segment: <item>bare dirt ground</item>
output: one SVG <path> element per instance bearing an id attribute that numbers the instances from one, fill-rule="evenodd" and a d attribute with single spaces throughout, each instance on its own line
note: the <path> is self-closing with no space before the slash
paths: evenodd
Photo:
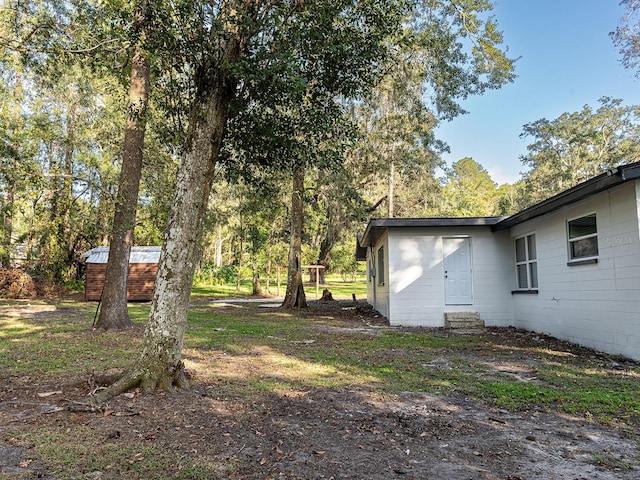
<path id="1" fill-rule="evenodd" d="M 586 419 L 536 410 L 510 411 L 489 407 L 462 397 L 450 397 L 411 393 L 390 397 L 363 388 L 291 390 L 284 394 L 269 392 L 248 396 L 217 390 L 217 386 L 195 376 L 191 390 L 172 393 L 121 395 L 110 403 L 107 412 L 70 411 L 68 399 L 86 397 L 89 387 L 86 381 L 75 380 L 63 385 L 34 384 L 26 386 L 0 376 L 0 478 L 53 478 L 28 445 L 1 441 L 19 433 L 21 429 L 55 424 L 72 435 L 77 427 L 89 428 L 106 444 L 129 445 L 140 450 L 150 447 L 176 452 L 186 461 L 204 461 L 220 466 L 217 478 L 246 479 L 499 479 L 503 480 L 566 479 L 640 479 L 640 438 L 634 434 L 625 434 Z M 479 333 L 513 345 L 535 341 L 533 335 L 511 329 L 492 329 Z M 379 318 L 335 309 L 331 315 L 344 315 L 343 332 L 381 322 Z M 79 473 L 77 478 L 109 479 L 128 478 L 128 472 L 108 466 L 98 471 Z M 590 351 L 562 343 L 563 348 L 575 355 L 595 355 Z M 52 388 L 65 392 L 42 398 L 39 394 Z M 520 352 L 519 364 L 527 364 L 525 353 Z"/>

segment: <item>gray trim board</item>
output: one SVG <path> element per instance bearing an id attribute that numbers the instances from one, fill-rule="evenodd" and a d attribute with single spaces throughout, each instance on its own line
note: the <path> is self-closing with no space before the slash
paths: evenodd
<path id="1" fill-rule="evenodd" d="M 437 227 L 492 227 L 506 217 L 459 217 L 457 218 L 385 218 L 371 219 L 368 224 L 362 236 L 359 240 L 359 244 L 363 247 L 375 245 L 379 239 L 388 228 L 414 228 Z"/>
<path id="2" fill-rule="evenodd" d="M 507 218 L 496 224 L 493 228 L 494 231 L 498 231 L 505 230 L 519 224 L 551 212 L 559 208 L 579 201 L 587 197 L 634 179 L 640 178 L 640 162 L 621 166 L 613 168 L 602 174 L 573 187 Z"/>

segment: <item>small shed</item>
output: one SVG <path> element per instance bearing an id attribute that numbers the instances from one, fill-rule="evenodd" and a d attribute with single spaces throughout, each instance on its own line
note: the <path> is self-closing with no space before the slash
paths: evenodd
<path id="1" fill-rule="evenodd" d="M 148 301 L 152 298 L 161 250 L 161 246 L 133 246 L 130 254 L 127 290 L 127 299 L 131 301 Z M 85 289 L 85 299 L 91 301 L 97 301 L 101 298 L 109 253 L 109 246 L 99 246 L 86 252 L 80 257 L 86 262 Z"/>

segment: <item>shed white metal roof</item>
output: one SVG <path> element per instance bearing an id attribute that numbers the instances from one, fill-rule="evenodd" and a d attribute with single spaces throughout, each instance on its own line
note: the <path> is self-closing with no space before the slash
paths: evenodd
<path id="1" fill-rule="evenodd" d="M 162 246 L 133 246 L 131 250 L 129 263 L 158 263 Z M 106 264 L 108 260 L 109 250 L 109 246 L 98 246 L 82 254 L 81 257 L 86 263 L 99 263 Z"/>

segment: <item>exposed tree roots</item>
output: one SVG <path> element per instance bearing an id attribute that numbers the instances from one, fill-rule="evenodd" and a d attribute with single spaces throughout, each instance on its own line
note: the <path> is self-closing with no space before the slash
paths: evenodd
<path id="1" fill-rule="evenodd" d="M 301 281 L 293 290 L 293 293 L 290 295 L 285 297 L 285 299 L 282 305 L 282 308 L 291 309 L 302 309 L 308 307 L 304 290 L 304 288 Z"/>
<path id="2" fill-rule="evenodd" d="M 168 371 L 165 369 L 150 369 L 143 366 L 136 366 L 113 384 L 92 398 L 92 404 L 95 406 L 100 406 L 114 397 L 129 390 L 139 387 L 146 392 L 152 392 L 157 389 L 161 389 L 166 391 L 175 388 L 185 389 L 189 388 L 189 383 L 184 365 L 181 361 L 180 363 Z"/>

